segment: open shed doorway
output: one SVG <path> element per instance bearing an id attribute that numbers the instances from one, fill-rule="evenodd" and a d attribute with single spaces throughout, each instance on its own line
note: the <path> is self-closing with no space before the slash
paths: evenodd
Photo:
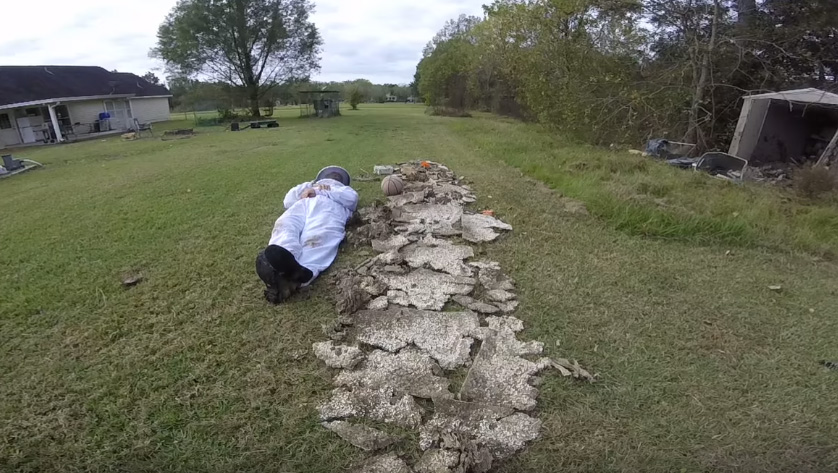
<path id="1" fill-rule="evenodd" d="M 838 130 L 838 95 L 814 89 L 801 90 L 746 97 L 735 135 L 730 148 L 729 154 L 748 160 L 751 165 L 786 164 L 800 165 L 817 162 L 835 141 Z"/>

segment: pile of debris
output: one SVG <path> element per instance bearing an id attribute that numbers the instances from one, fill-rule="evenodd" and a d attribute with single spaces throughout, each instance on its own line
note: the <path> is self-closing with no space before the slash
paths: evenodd
<path id="1" fill-rule="evenodd" d="M 574 362 L 541 358 L 543 343 L 519 341 L 517 334 L 524 329 L 522 321 L 510 315 L 517 307 L 514 282 L 502 272 L 498 262 L 474 260 L 475 250 L 469 243 L 491 242 L 513 228 L 490 215 L 469 212 L 464 206 L 477 200 L 471 189 L 443 164 L 425 162 L 395 166 L 405 183 L 405 193 L 389 198 L 389 203 L 359 210 L 364 225 L 349 234 L 352 244 L 372 246 L 377 255 L 353 269 L 337 275 L 339 320 L 323 329 L 331 340 L 313 344 L 314 354 L 337 372 L 331 397 L 318 408 L 324 426 L 357 447 L 372 452 L 386 451 L 366 459 L 355 472 L 487 472 L 496 461 L 510 457 L 539 436 L 541 422 L 530 414 L 536 405 L 538 373 L 551 366 L 566 376 L 593 381 L 594 377 Z M 388 425 L 418 431 L 419 460 L 410 466 L 390 446 L 405 441 Z M 453 390 L 449 375 L 458 372 L 465 377 L 460 388 Z"/>

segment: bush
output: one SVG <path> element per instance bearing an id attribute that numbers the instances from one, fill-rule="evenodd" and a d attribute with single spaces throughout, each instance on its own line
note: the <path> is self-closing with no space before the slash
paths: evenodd
<path id="1" fill-rule="evenodd" d="M 349 97 L 350 105 L 353 111 L 358 109 L 358 104 L 363 101 L 363 94 L 360 89 L 356 86 L 351 89 Z"/>
<path id="2" fill-rule="evenodd" d="M 240 117 L 240 115 L 232 109 L 219 107 L 217 110 L 218 112 L 218 118 L 222 121 L 231 121 Z"/>
<path id="3" fill-rule="evenodd" d="M 838 191 L 838 169 L 832 169 L 822 166 L 817 166 L 809 165 L 801 168 L 796 171 L 793 176 L 793 185 L 798 194 L 804 198 L 813 199 L 821 198 Z"/>
<path id="4" fill-rule="evenodd" d="M 470 113 L 463 109 L 452 108 L 448 107 L 432 107 L 430 110 L 430 115 L 437 116 L 441 116 L 461 118 L 469 118 L 473 116 Z"/>

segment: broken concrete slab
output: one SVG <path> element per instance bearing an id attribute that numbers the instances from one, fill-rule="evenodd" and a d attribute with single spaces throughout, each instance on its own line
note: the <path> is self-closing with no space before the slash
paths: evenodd
<path id="1" fill-rule="evenodd" d="M 331 399 L 317 407 L 321 421 L 343 420 L 348 418 L 365 417 L 377 421 L 394 424 L 409 428 L 418 428 L 421 423 L 423 410 L 408 393 L 399 397 L 395 396 L 393 388 L 383 388 L 375 390 L 365 389 L 349 390 L 345 388 L 338 388 L 332 391 Z"/>
<path id="2" fill-rule="evenodd" d="M 493 289 L 485 293 L 488 299 L 494 302 L 506 302 L 511 300 L 515 298 L 514 294 L 510 292 L 498 289 Z"/>
<path id="3" fill-rule="evenodd" d="M 496 459 L 506 459 L 525 446 L 527 442 L 534 440 L 539 436 L 541 424 L 539 420 L 522 413 L 517 413 L 512 408 L 487 404 L 449 400 L 434 400 L 435 415 L 420 429 L 420 449 L 427 450 L 438 445 L 446 438 L 459 439 L 459 448 L 463 448 L 462 441 L 464 439 L 477 445 L 485 446 Z"/>
<path id="4" fill-rule="evenodd" d="M 387 284 L 391 291 L 400 291 L 392 293 L 388 291 L 391 303 L 407 306 L 412 306 L 423 309 L 441 310 L 452 294 L 466 295 L 471 293 L 476 282 L 473 278 L 459 277 L 422 268 L 403 275 L 388 273 L 379 274 L 380 278 Z"/>
<path id="5" fill-rule="evenodd" d="M 452 300 L 458 304 L 473 311 L 483 314 L 492 314 L 497 313 L 501 310 L 494 306 L 485 302 L 477 301 L 469 296 L 459 295 L 452 296 Z"/>
<path id="6" fill-rule="evenodd" d="M 529 384 L 530 378 L 548 366 L 551 362 L 537 364 L 516 355 L 523 349 L 535 349 L 534 346 L 518 346 L 513 332 L 507 331 L 485 338 L 460 390 L 459 396 L 460 400 L 500 405 L 523 411 L 532 410 L 536 405 L 538 390 Z"/>
<path id="7" fill-rule="evenodd" d="M 337 286 L 337 309 L 340 314 L 346 314 L 351 313 L 366 306 L 373 296 L 364 288 L 365 277 L 358 274 L 351 270 L 345 270 L 336 274 Z"/>
<path id="8" fill-rule="evenodd" d="M 458 466 L 460 453 L 452 450 L 434 449 L 430 449 L 425 452 L 417 463 L 412 467 L 416 473 L 454 473 L 454 468 Z"/>
<path id="9" fill-rule="evenodd" d="M 444 272 L 455 276 L 468 277 L 472 275 L 473 269 L 462 261 L 474 256 L 474 250 L 469 246 L 457 245 L 445 240 L 436 239 L 429 235 L 430 238 L 426 238 L 420 242 L 405 247 L 402 251 L 404 258 L 408 265 L 414 268 L 428 267 L 435 270 Z"/>
<path id="10" fill-rule="evenodd" d="M 374 240 L 371 242 L 373 250 L 377 252 L 384 253 L 395 251 L 397 251 L 411 242 L 403 235 L 397 234 L 385 240 Z"/>
<path id="11" fill-rule="evenodd" d="M 471 312 L 436 312 L 402 308 L 385 311 L 361 311 L 353 315 L 350 319 L 357 332 L 357 339 L 361 342 L 392 352 L 400 350 L 410 344 L 415 345 L 437 361 L 443 369 L 453 369 L 464 364 L 468 361 L 473 340 L 470 335 L 481 325 L 477 315 Z"/>
<path id="12" fill-rule="evenodd" d="M 495 304 L 502 312 L 507 313 L 511 313 L 517 309 L 519 302 L 515 300 L 512 300 L 507 302 L 496 302 Z"/>
<path id="13" fill-rule="evenodd" d="M 388 197 L 389 202 L 387 203 L 391 207 L 401 207 L 407 204 L 416 204 L 420 203 L 425 199 L 426 195 L 426 190 L 419 190 L 417 191 L 409 192 L 405 192 L 402 194 Z"/>
<path id="14" fill-rule="evenodd" d="M 351 473 L 413 473 L 406 463 L 394 453 L 389 453 L 376 456 L 365 461 L 352 470 Z"/>
<path id="15" fill-rule="evenodd" d="M 491 330 L 498 331 L 509 330 L 516 333 L 523 330 L 523 322 L 518 318 L 510 316 L 501 316 L 497 317 L 487 317 L 486 320 L 488 326 Z"/>
<path id="16" fill-rule="evenodd" d="M 373 300 L 367 305 L 367 309 L 372 310 L 386 310 L 389 305 L 389 298 L 385 295 L 377 298 Z"/>
<path id="17" fill-rule="evenodd" d="M 392 388 L 396 396 L 406 393 L 415 397 L 429 399 L 434 398 L 454 397 L 448 389 L 450 381 L 433 373 L 440 371 L 438 366 L 428 355 L 421 353 L 416 349 L 407 348 L 395 353 L 376 350 L 366 356 L 365 360 L 355 370 L 345 370 L 338 374 L 334 381 L 336 385 L 347 387 L 352 389 L 375 390 L 382 388 Z"/>
<path id="18" fill-rule="evenodd" d="M 461 233 L 460 226 L 463 215 L 462 206 L 456 203 L 444 204 L 432 204 L 425 203 L 421 204 L 408 204 L 393 210 L 394 218 L 395 221 L 415 225 L 421 225 L 424 229 L 423 233 L 445 236 L 457 235 Z"/>
<path id="19" fill-rule="evenodd" d="M 354 368 L 358 363 L 364 359 L 364 354 L 358 347 L 343 345 L 336 345 L 330 340 L 325 342 L 313 343 L 313 349 L 314 353 L 317 358 L 325 362 L 330 368 L 349 369 Z"/>
<path id="20" fill-rule="evenodd" d="M 492 229 L 511 231 L 511 226 L 493 217 L 481 214 L 463 214 L 461 221 L 462 235 L 467 241 L 476 242 L 487 242 L 495 240 L 500 235 Z"/>
<path id="21" fill-rule="evenodd" d="M 343 439 L 354 446 L 366 451 L 376 451 L 387 447 L 400 440 L 399 438 L 388 434 L 368 426 L 354 424 L 344 421 L 333 421 L 322 423 L 323 427 L 335 433 Z"/>
<path id="22" fill-rule="evenodd" d="M 514 286 L 512 280 L 501 272 L 501 268 L 499 263 L 492 261 L 481 261 L 468 263 L 472 266 L 478 269 L 478 279 L 483 287 L 487 290 L 495 290 L 514 291 Z"/>

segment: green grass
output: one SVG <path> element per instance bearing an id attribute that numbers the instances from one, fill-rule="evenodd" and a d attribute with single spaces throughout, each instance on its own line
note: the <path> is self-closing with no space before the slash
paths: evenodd
<path id="1" fill-rule="evenodd" d="M 817 360 L 836 358 L 838 290 L 834 263 L 812 257 L 836 251 L 836 207 L 799 201 L 784 191 L 754 186 L 739 187 L 662 166 L 642 158 L 568 143 L 534 126 L 486 116 L 467 119 L 428 117 L 420 106 L 364 105 L 338 119 L 306 120 L 280 116 L 281 129 L 226 132 L 219 127 L 199 128 L 197 137 L 175 141 L 111 139 L 15 152 L 46 164 L 44 168 L 0 182 L 0 289 L 0 471 L 177 471 L 340 472 L 361 455 L 318 425 L 315 406 L 328 397 L 332 373 L 311 355 L 310 343 L 325 339 L 320 326 L 335 318 L 328 275 L 291 304 L 275 307 L 263 302 L 253 267 L 254 254 L 266 243 L 286 190 L 328 164 L 339 163 L 356 173 L 375 164 L 415 159 L 439 159 L 473 181 L 480 198 L 475 208 L 490 208 L 516 228 L 509 237 L 484 249 L 517 280 L 527 337 L 544 341 L 548 355 L 578 358 L 603 378 L 589 386 L 548 375 L 537 411 L 544 423 L 544 437 L 499 471 L 834 471 L 838 465 L 837 375 L 818 366 Z M 560 193 L 586 201 L 592 217 L 563 214 Z M 358 184 L 363 204 L 379 197 L 376 182 Z M 120 287 L 122 275 L 139 273 L 146 279 L 130 291 Z M 337 264 L 346 266 L 359 255 L 345 252 Z M 774 283 L 784 286 L 780 294 L 767 290 Z M 185 120 L 165 127 L 192 126 Z"/>

